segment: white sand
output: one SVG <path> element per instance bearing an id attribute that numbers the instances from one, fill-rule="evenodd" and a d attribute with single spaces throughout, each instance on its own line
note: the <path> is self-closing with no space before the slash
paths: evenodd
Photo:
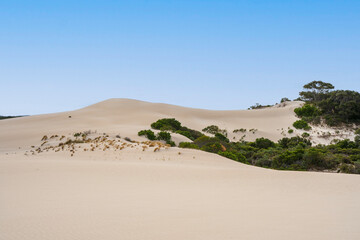
<path id="1" fill-rule="evenodd" d="M 213 111 L 192 109 L 162 104 L 155 104 L 129 100 L 114 99 L 72 112 L 34 116 L 0 121 L 0 240 L 41 239 L 157 239 L 299 239 L 360 239 L 360 176 L 343 174 L 277 171 L 244 165 L 216 155 L 194 150 L 173 148 L 156 151 L 130 148 L 119 151 L 114 150 L 87 152 L 77 151 L 73 157 L 66 151 L 55 152 L 51 151 L 29 156 L 23 154 L 33 146 L 39 146 L 43 135 L 59 134 L 69 136 L 75 132 L 91 129 L 99 134 L 104 132 L 113 137 L 117 134 L 139 140 L 145 140 L 136 135 L 138 130 L 148 128 L 151 122 L 164 117 L 175 117 L 186 126 L 200 130 L 207 125 L 215 124 L 231 132 L 236 128 L 259 129 L 252 137 L 264 136 L 276 140 L 283 137 L 278 129 L 287 129 L 295 119 L 292 109 L 302 103 L 292 102 L 289 106 L 250 111 Z M 176 142 L 187 140 L 181 136 L 176 136 Z"/>

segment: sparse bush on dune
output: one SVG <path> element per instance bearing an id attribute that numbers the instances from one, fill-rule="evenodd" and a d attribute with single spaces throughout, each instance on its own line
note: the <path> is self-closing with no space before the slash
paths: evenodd
<path id="1" fill-rule="evenodd" d="M 225 129 L 221 129 L 217 126 L 215 125 L 211 125 L 209 126 L 208 126 L 203 129 L 202 130 L 202 131 L 207 133 L 214 134 L 214 135 L 218 133 L 223 134 L 221 135 L 227 136 L 227 131 Z"/>
<path id="2" fill-rule="evenodd" d="M 247 131 L 246 129 L 242 128 L 238 129 L 233 130 L 233 133 L 242 132 L 243 133 Z"/>

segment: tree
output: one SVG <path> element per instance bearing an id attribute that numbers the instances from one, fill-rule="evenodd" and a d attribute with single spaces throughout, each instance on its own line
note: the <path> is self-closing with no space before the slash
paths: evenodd
<path id="1" fill-rule="evenodd" d="M 331 91 L 330 90 L 334 89 L 334 86 L 330 83 L 328 83 L 320 81 L 313 81 L 305 85 L 302 87 L 308 91 L 304 91 L 300 92 L 300 95 L 302 99 L 306 101 L 315 102 L 321 100 L 322 96 L 323 96 Z"/>

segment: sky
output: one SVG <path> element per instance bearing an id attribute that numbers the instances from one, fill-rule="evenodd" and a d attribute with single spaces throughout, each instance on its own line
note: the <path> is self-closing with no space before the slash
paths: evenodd
<path id="1" fill-rule="evenodd" d="M 360 1 L 304 0 L 271 0 L 233 1 L 229 0 L 129 1 L 100 0 L 96 1 L 56 0 L 1 0 L 0 8 L 0 115 L 30 115 L 74 110 L 111 98 L 129 98 L 153 102 L 159 102 L 191 107 L 219 110 L 232 109 L 246 109 L 255 103 L 272 104 L 279 102 L 282 97 L 296 99 L 303 85 L 314 80 L 329 82 L 339 89 L 360 91 Z"/>

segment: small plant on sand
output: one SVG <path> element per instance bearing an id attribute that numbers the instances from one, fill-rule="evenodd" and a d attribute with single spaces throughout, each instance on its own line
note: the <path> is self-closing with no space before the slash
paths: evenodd
<path id="1" fill-rule="evenodd" d="M 310 137 L 310 134 L 306 132 L 304 132 L 301 136 L 304 138 Z"/>
<path id="2" fill-rule="evenodd" d="M 129 137 L 126 137 L 123 139 L 129 142 L 133 142 L 132 141 Z"/>

